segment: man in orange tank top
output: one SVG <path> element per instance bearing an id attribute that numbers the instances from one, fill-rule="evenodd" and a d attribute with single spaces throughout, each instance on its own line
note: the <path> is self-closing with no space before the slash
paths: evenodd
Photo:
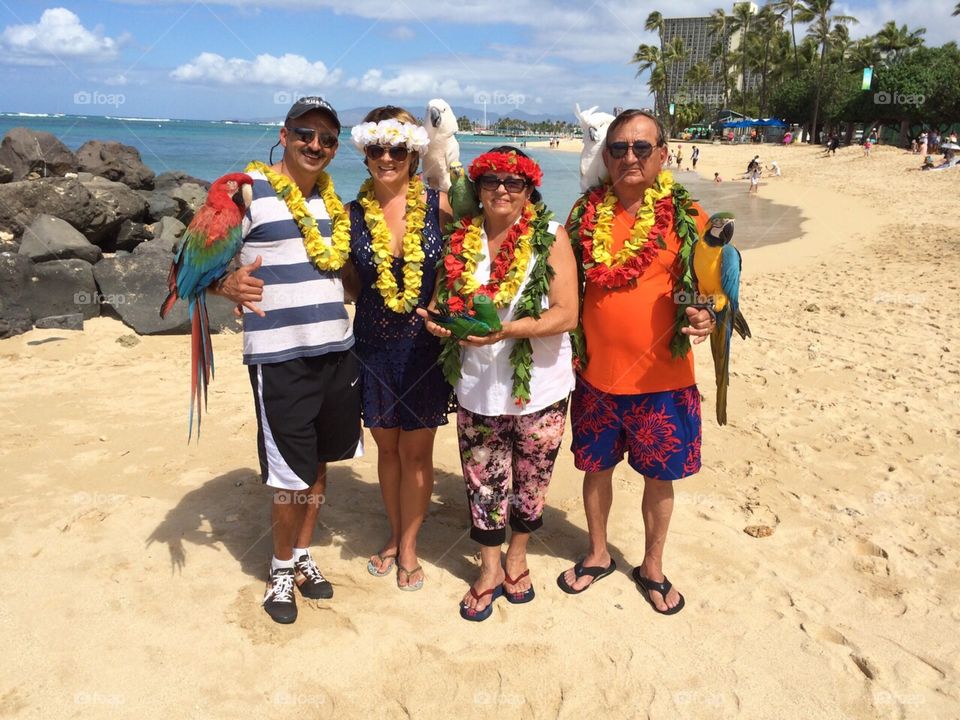
<path id="1" fill-rule="evenodd" d="M 558 585 L 567 593 L 577 594 L 612 572 L 616 566 L 608 551 L 606 527 L 612 502 L 612 477 L 615 466 L 627 455 L 630 466 L 644 477 L 642 509 L 646 546 L 642 564 L 634 569 L 633 578 L 653 608 L 661 614 L 674 614 L 683 608 L 684 599 L 663 574 L 663 551 L 673 507 L 674 493 L 672 481 L 696 473 L 700 467 L 700 396 L 695 383 L 692 351 L 677 357 L 672 350 L 680 334 L 691 336 L 695 344 L 703 341 L 713 328 L 713 315 L 707 310 L 688 307 L 678 316 L 681 239 L 675 230 L 676 204 L 669 172 L 661 175 L 668 151 L 664 128 L 654 116 L 641 110 L 626 110 L 608 127 L 603 157 L 613 185 L 579 201 L 567 224 L 571 236 L 579 239 L 585 282 L 582 309 L 582 327 L 588 361 L 579 373 L 571 407 L 575 465 L 585 471 L 583 494 L 591 547 L 583 560 L 557 578 Z M 701 233 L 708 215 L 694 203 L 696 228 Z"/>

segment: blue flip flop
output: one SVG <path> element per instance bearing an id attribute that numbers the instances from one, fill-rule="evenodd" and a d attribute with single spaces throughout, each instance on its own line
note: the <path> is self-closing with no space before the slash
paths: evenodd
<path id="1" fill-rule="evenodd" d="M 580 560 L 574 567 L 575 577 L 578 579 L 584 576 L 589 576 L 593 578 L 593 581 L 582 589 L 576 589 L 566 582 L 563 572 L 558 576 L 557 583 L 561 590 L 568 594 L 579 594 L 592 587 L 601 579 L 608 576 L 616 570 L 616 562 L 611 558 L 611 562 L 607 567 L 593 566 L 584 566 Z"/>
<path id="2" fill-rule="evenodd" d="M 469 621 L 478 622 L 486 620 L 492 613 L 494 603 L 504 592 L 502 584 L 478 594 L 472 585 L 470 591 L 471 595 L 478 601 L 488 594 L 492 595 L 490 602 L 482 611 L 477 611 L 469 608 L 462 601 L 460 604 L 460 614 L 462 618 Z"/>
<path id="3" fill-rule="evenodd" d="M 503 585 L 503 594 L 507 601 L 513 604 L 522 604 L 527 603 L 533 600 L 535 596 L 534 588 L 532 586 L 526 590 L 518 592 L 510 592 Z M 521 580 L 529 575 L 529 568 L 516 578 L 512 578 L 505 574 L 505 582 L 515 585 Z"/>

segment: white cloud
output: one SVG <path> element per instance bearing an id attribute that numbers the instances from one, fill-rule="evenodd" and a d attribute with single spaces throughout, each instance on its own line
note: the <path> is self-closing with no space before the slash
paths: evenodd
<path id="1" fill-rule="evenodd" d="M 227 58 L 215 53 L 203 52 L 191 61 L 178 67 L 169 74 L 172 79 L 183 82 L 229 85 L 252 84 L 274 86 L 297 86 L 306 84 L 312 87 L 331 86 L 340 80 L 341 70 L 330 71 L 322 61 L 311 62 L 301 55 L 289 54 L 277 57 L 267 54 L 258 55 L 253 61 L 237 58 Z"/>
<path id="2" fill-rule="evenodd" d="M 38 23 L 7 26 L 0 35 L 0 60 L 16 64 L 49 65 L 65 61 L 105 61 L 115 59 L 125 37 L 115 39 L 104 36 L 100 27 L 89 30 L 82 25 L 78 16 L 66 8 L 51 8 L 44 11 Z"/>
<path id="3" fill-rule="evenodd" d="M 399 25 L 391 27 L 385 34 L 392 39 L 400 41 L 408 41 L 415 38 L 415 33 L 408 25 Z"/>

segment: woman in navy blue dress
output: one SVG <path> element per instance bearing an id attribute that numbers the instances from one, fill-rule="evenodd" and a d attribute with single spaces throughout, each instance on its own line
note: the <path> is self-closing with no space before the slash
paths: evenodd
<path id="1" fill-rule="evenodd" d="M 375 576 L 386 576 L 396 564 L 398 588 L 410 591 L 422 588 L 424 575 L 416 553 L 417 535 L 426 514 L 433 486 L 433 443 L 437 427 L 447 423 L 447 413 L 453 411 L 452 391 L 437 363 L 440 341 L 428 333 L 414 308 L 427 306 L 434 290 L 437 263 L 443 248 L 442 230 L 452 219 L 446 194 L 426 189 L 417 174 L 420 153 L 427 145 L 426 132 L 405 109 L 388 106 L 372 110 L 352 132 L 355 145 L 362 150 L 370 176 L 349 208 L 351 223 L 351 263 L 343 275 L 349 290 L 358 290 L 354 327 L 355 349 L 361 365 L 362 414 L 378 448 L 378 475 L 391 534 L 380 550 L 369 558 L 368 571 Z"/>

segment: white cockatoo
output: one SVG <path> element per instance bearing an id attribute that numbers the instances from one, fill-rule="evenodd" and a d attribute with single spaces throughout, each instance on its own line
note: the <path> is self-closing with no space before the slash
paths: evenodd
<path id="1" fill-rule="evenodd" d="M 580 161 L 580 190 L 584 192 L 608 179 L 608 175 L 602 156 L 602 151 L 608 125 L 615 119 L 613 115 L 603 112 L 597 112 L 597 105 L 581 112 L 579 104 L 575 104 L 575 114 L 583 130 L 583 148 Z"/>
<path id="2" fill-rule="evenodd" d="M 422 155 L 423 165 L 423 180 L 428 187 L 445 192 L 449 190 L 451 184 L 450 169 L 452 164 L 459 161 L 459 145 L 455 137 L 458 126 L 458 122 L 450 105 L 444 100 L 438 98 L 428 101 L 424 122 L 429 139 L 428 147 Z"/>

